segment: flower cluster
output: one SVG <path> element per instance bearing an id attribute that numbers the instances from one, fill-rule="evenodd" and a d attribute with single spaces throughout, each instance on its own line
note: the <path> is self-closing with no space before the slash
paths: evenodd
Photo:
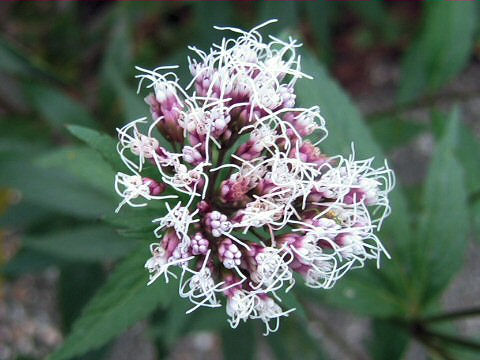
<path id="1" fill-rule="evenodd" d="M 330 289 L 349 269 L 362 267 L 367 259 L 378 260 L 385 251 L 375 233 L 390 210 L 387 196 L 393 185 L 393 175 L 386 165 L 380 168 L 371 167 L 373 159 L 355 160 L 353 154 L 347 158 L 323 154 L 318 146 L 328 134 L 319 107 L 304 108 L 296 106 L 295 84 L 298 78 L 310 78 L 301 71 L 296 49 L 300 46 L 293 38 L 283 41 L 272 36 L 265 42 L 260 34 L 259 26 L 247 32 L 232 28 L 216 28 L 237 33 L 236 39 L 225 39 L 206 52 L 191 47 L 196 56 L 188 60 L 193 80 L 183 89 L 171 67 L 158 68 L 152 71 L 139 68 L 140 89 L 145 82 L 152 93 L 146 98 L 153 120 L 149 123 L 145 117 L 118 129 L 118 151 L 131 174 L 118 173 L 116 179 L 116 190 L 123 199 L 117 210 L 126 204 L 133 206 L 146 206 L 149 200 L 161 200 L 165 207 L 164 215 L 153 220 L 158 226 L 153 234 L 159 239 L 149 247 L 153 256 L 144 265 L 150 273 L 150 283 L 163 276 L 166 281 L 179 275 L 179 295 L 190 300 L 193 305 L 189 312 L 201 307 L 220 307 L 224 302 L 231 327 L 249 319 L 259 319 L 265 323 L 267 333 L 278 329 L 280 319 L 295 309 L 284 309 L 280 294 L 290 290 L 299 279 L 312 288 Z"/>

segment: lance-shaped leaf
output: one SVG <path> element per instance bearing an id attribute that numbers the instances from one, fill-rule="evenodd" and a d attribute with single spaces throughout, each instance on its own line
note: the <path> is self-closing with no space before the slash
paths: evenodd
<path id="1" fill-rule="evenodd" d="M 458 136 L 458 112 L 454 111 L 450 116 L 449 123 L 442 139 L 438 144 L 433 157 L 425 187 L 424 198 L 424 213 L 419 224 L 416 246 L 414 248 L 416 259 L 415 277 L 418 282 L 419 288 L 420 302 L 424 303 L 430 300 L 442 290 L 461 267 L 467 244 L 467 235 L 469 227 L 466 197 L 466 190 L 462 166 L 455 156 L 455 149 Z"/>
<path id="2" fill-rule="evenodd" d="M 55 210 L 66 214 L 70 214 L 85 218 L 97 218 L 102 215 L 110 213 L 114 210 L 115 204 L 111 196 L 107 196 L 79 179 L 71 176 L 65 171 L 57 168 L 53 169 L 45 169 L 32 165 L 27 160 L 20 162 L 13 160 L 2 162 L 2 170 L 0 173 L 0 184 L 20 191 L 23 198 L 26 202 L 44 207 L 51 210 Z"/>
<path id="3" fill-rule="evenodd" d="M 75 124 L 92 127 L 96 126 L 96 123 L 84 106 L 80 103 L 64 93 L 50 86 L 29 83 L 25 90 L 29 96 L 33 106 L 52 127 L 61 128 L 66 124 Z"/>
<path id="4" fill-rule="evenodd" d="M 44 168 L 63 168 L 71 174 L 83 180 L 104 193 L 113 197 L 117 200 L 119 199 L 114 195 L 115 191 L 113 186 L 114 182 L 115 174 L 109 163 L 104 160 L 98 152 L 85 146 L 69 146 L 49 152 L 36 159 L 36 164 Z"/>
<path id="5" fill-rule="evenodd" d="M 403 61 L 403 74 L 397 99 L 401 102 L 408 102 L 426 93 L 436 90 L 460 72 L 466 64 L 472 52 L 474 44 L 474 38 L 476 30 L 478 13 L 475 2 L 465 2 L 459 3 L 447 1 L 443 2 L 425 2 L 424 5 L 426 13 L 424 26 L 419 36 L 407 53 Z"/>
<path id="6" fill-rule="evenodd" d="M 120 158 L 116 150 L 116 141 L 112 137 L 108 135 L 86 127 L 75 125 L 71 125 L 67 128 L 74 136 L 83 141 L 87 144 L 92 148 L 99 152 L 104 158 L 107 161 L 111 164 L 114 170 L 126 169 Z"/>
<path id="7" fill-rule="evenodd" d="M 26 248 L 33 249 L 49 255 L 56 256 L 66 260 L 83 261 L 94 261 L 113 260 L 125 255 L 135 247 L 136 243 L 134 240 L 124 238 L 109 227 L 98 225 L 96 226 L 82 227 L 51 233 L 41 236 L 28 236 L 24 239 L 23 243 Z"/>
<path id="8" fill-rule="evenodd" d="M 377 360 L 397 360 L 402 359 L 410 339 L 406 329 L 399 326 L 391 322 L 382 320 L 373 320 L 373 335 L 369 345 L 372 359 Z"/>

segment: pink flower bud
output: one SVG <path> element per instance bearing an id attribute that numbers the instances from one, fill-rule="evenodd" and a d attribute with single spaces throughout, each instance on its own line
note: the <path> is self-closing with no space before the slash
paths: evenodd
<path id="1" fill-rule="evenodd" d="M 240 265 L 241 263 L 242 254 L 239 249 L 237 245 L 233 244 L 232 239 L 225 238 L 220 244 L 218 248 L 218 253 L 219 259 L 227 269 L 230 269 Z"/>
<path id="2" fill-rule="evenodd" d="M 236 203 L 236 204 L 248 201 L 249 198 L 246 195 L 250 188 L 249 184 L 249 180 L 245 178 L 240 178 L 237 180 L 228 179 L 223 182 L 222 181 L 220 194 L 221 196 L 221 200 L 226 203 Z"/>
<path id="3" fill-rule="evenodd" d="M 261 154 L 264 148 L 263 144 L 256 139 L 252 139 L 254 140 L 249 140 L 244 144 L 242 144 L 239 148 L 236 153 L 236 155 L 246 160 L 251 160 L 259 157 Z"/>
<path id="4" fill-rule="evenodd" d="M 160 183 L 150 178 L 145 177 L 142 182 L 148 186 L 150 191 L 150 195 L 155 196 L 157 196 L 161 194 L 165 191 L 166 187 L 165 183 Z"/>
<path id="5" fill-rule="evenodd" d="M 207 253 L 209 246 L 209 241 L 199 232 L 193 236 L 191 244 L 192 254 L 195 255 L 204 255 Z"/>
<path id="6" fill-rule="evenodd" d="M 313 163 L 320 166 L 321 165 L 328 161 L 328 157 L 322 154 L 319 148 L 315 146 L 309 141 L 304 141 L 298 148 L 294 145 L 290 153 L 290 158 L 298 158 L 303 161 L 309 163 Z"/>

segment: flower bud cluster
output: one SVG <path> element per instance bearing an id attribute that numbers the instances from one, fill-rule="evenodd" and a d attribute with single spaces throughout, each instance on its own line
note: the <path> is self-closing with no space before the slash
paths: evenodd
<path id="1" fill-rule="evenodd" d="M 123 198 L 117 211 L 124 205 L 145 206 L 148 201 L 161 200 L 165 208 L 164 215 L 153 221 L 159 224 L 154 234 L 159 240 L 150 246 L 152 256 L 144 265 L 150 274 L 150 283 L 162 276 L 168 281 L 170 277 L 179 275 L 179 295 L 190 300 L 193 306 L 188 313 L 200 307 L 220 307 L 224 303 L 231 327 L 249 319 L 259 319 L 265 323 L 267 333 L 278 329 L 280 319 L 295 309 L 285 309 L 280 296 L 295 286 L 295 279 L 302 279 L 308 287 L 329 289 L 350 269 L 362 267 L 369 258 L 379 262 L 381 254 L 386 252 L 376 234 L 383 220 L 390 212 L 388 196 L 394 181 L 393 172 L 386 166 L 374 168 L 373 159 L 356 160 L 353 154 L 347 158 L 340 155 L 328 156 L 317 147 L 328 134 L 319 107 L 303 108 L 296 105 L 295 85 L 298 78 L 310 78 L 300 70 L 300 58 L 295 51 L 301 45 L 291 38 L 284 41 L 271 36 L 264 41 L 258 27 L 247 32 L 233 28 L 217 28 L 237 33 L 236 39 L 225 39 L 207 52 L 191 47 L 196 56 L 188 60 L 193 79 L 187 88 L 180 87 L 172 66 L 151 70 L 141 69 L 139 90 L 144 83 L 153 92 L 145 98 L 152 115 L 152 121 L 142 118 L 118 129 L 118 153 L 132 174 L 117 173 L 115 185 L 116 191 Z"/>

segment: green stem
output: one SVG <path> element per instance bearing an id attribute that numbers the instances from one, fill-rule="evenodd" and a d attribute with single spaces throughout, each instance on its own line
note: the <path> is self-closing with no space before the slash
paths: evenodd
<path id="1" fill-rule="evenodd" d="M 415 338 L 422 343 L 431 353 L 444 360 L 455 360 L 447 351 L 447 350 L 431 341 L 428 337 L 418 336 Z"/>
<path id="2" fill-rule="evenodd" d="M 214 194 L 215 186 L 220 170 L 218 170 L 214 172 L 212 177 L 209 182 L 208 187 L 206 194 L 206 198 L 211 200 Z M 226 150 L 222 148 L 219 153 L 219 154 L 215 167 L 217 167 L 223 164 L 224 156 L 225 158 Z"/>
<path id="3" fill-rule="evenodd" d="M 213 167 L 217 167 L 223 165 L 223 162 L 229 148 L 235 143 L 238 138 L 238 135 L 232 135 L 231 137 L 224 146 L 220 149 L 216 163 Z M 213 198 L 214 193 L 215 189 L 215 185 L 220 172 L 220 170 L 218 170 L 213 173 L 212 177 L 209 182 L 208 188 L 206 194 L 206 198 L 212 200 Z"/>
<path id="4" fill-rule="evenodd" d="M 480 351 L 480 343 L 472 340 L 452 335 L 442 333 L 434 332 L 436 331 L 425 330 L 424 334 L 429 337 L 434 339 L 439 340 L 443 343 L 448 343 L 462 347 L 468 348 L 473 350 Z"/>
<path id="5" fill-rule="evenodd" d="M 323 335 L 331 340 L 343 353 L 349 359 L 362 360 L 366 360 L 366 358 L 361 351 L 357 349 L 354 345 L 348 342 L 342 335 L 338 333 L 336 328 L 333 326 L 331 326 L 329 322 L 323 319 L 316 309 L 314 304 L 299 298 L 298 300 L 303 306 L 307 313 L 312 317 L 316 324 L 320 326 Z"/>
<path id="6" fill-rule="evenodd" d="M 473 316 L 480 316 L 480 307 L 476 308 L 450 312 L 436 315 L 424 318 L 422 321 L 424 323 L 438 322 L 443 321 L 447 321 L 456 319 L 461 318 Z"/>

